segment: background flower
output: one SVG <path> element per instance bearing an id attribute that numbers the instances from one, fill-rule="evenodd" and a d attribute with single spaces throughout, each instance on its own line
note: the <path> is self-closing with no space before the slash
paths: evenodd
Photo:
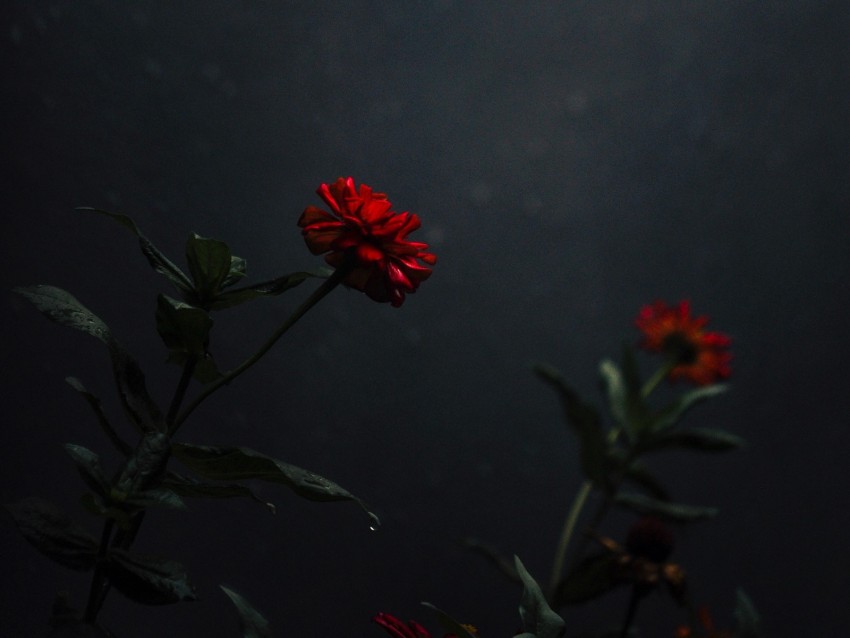
<path id="1" fill-rule="evenodd" d="M 315 206 L 308 206 L 298 221 L 307 244 L 313 254 L 328 253 L 324 259 L 335 268 L 345 267 L 351 269 L 343 281 L 347 285 L 362 291 L 378 302 L 388 302 L 397 307 L 403 303 L 406 293 L 415 292 L 421 282 L 428 278 L 432 271 L 421 263 L 432 265 L 436 262 L 436 256 L 425 251 L 428 244 L 406 240 L 407 235 L 421 226 L 417 215 L 407 212 L 400 213 L 394 212 L 385 194 L 376 192 L 363 183 L 356 190 L 353 178 L 340 178 L 332 184 L 322 184 L 317 192 L 331 209 L 331 214 Z"/>
<path id="2" fill-rule="evenodd" d="M 672 367 L 669 374 L 671 380 L 686 379 L 698 385 L 707 385 L 729 377 L 731 373 L 730 363 L 732 355 L 726 350 L 731 342 L 730 337 L 718 332 L 708 332 L 703 329 L 709 320 L 707 316 L 692 317 L 690 311 L 690 303 L 685 299 L 673 308 L 662 301 L 657 301 L 641 309 L 635 323 L 644 336 L 640 345 L 648 351 L 664 353 L 670 360 Z"/>

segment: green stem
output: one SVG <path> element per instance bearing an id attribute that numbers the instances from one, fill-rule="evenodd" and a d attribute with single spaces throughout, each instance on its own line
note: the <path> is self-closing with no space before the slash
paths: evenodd
<path id="1" fill-rule="evenodd" d="M 564 525 L 554 559 L 550 582 L 550 599 L 553 600 L 562 577 L 564 565 L 566 560 L 567 550 L 573 535 L 579 518 L 593 488 L 593 481 L 585 480 L 574 498 Z M 594 517 L 591 528 L 595 527 L 607 510 L 607 498 Z M 615 443 L 621 432 L 620 428 L 613 428 L 607 435 L 607 444 L 611 445 Z"/>
<path id="2" fill-rule="evenodd" d="M 563 567 L 565 562 L 567 550 L 580 514 L 592 490 L 593 483 L 590 480 L 584 481 L 574 499 L 564 525 L 555 556 L 550 582 L 550 599 L 553 600 L 562 577 Z"/>
<path id="3" fill-rule="evenodd" d="M 646 593 L 638 584 L 633 585 L 633 586 L 626 615 L 620 635 L 620 638 L 627 638 L 632 625 L 634 621 L 639 604 Z"/>
<path id="4" fill-rule="evenodd" d="M 278 340 L 306 313 L 340 283 L 351 269 L 344 266 L 339 268 L 328 278 L 280 325 L 263 346 L 236 368 L 226 373 L 203 389 L 201 393 L 186 407 L 170 426 L 170 434 L 174 434 L 180 426 L 186 419 L 205 399 L 224 385 L 228 384 L 259 361 Z"/>
<path id="5" fill-rule="evenodd" d="M 180 406 L 187 390 L 198 361 L 198 355 L 190 355 L 184 365 L 183 371 L 168 411 L 166 422 L 170 429 L 177 415 Z"/>
<path id="6" fill-rule="evenodd" d="M 107 519 L 104 523 L 100 545 L 98 551 L 96 564 L 90 588 L 89 596 L 84 617 L 84 621 L 91 624 L 94 624 L 102 604 L 104 594 L 107 587 L 108 583 L 105 571 L 105 561 L 114 525 L 114 519 Z"/>

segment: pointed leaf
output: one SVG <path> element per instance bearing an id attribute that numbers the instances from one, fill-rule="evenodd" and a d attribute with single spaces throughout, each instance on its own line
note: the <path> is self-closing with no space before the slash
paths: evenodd
<path id="1" fill-rule="evenodd" d="M 662 501 L 638 493 L 618 493 L 615 502 L 640 514 L 651 514 L 674 521 L 687 522 L 711 518 L 717 515 L 718 508 L 699 506 L 693 506 Z"/>
<path id="2" fill-rule="evenodd" d="M 260 498 L 249 487 L 236 483 L 221 483 L 213 484 L 200 482 L 192 478 L 183 476 L 173 472 L 169 472 L 163 481 L 162 486 L 181 496 L 193 498 L 227 498 L 240 497 L 249 498 L 266 506 L 272 514 L 276 513 L 275 505 Z"/>
<path id="3" fill-rule="evenodd" d="M 745 442 L 741 437 L 720 429 L 693 428 L 668 429 L 640 443 L 639 447 L 641 452 L 651 452 L 673 448 L 679 448 L 705 452 L 721 452 L 733 450 L 744 446 Z"/>
<path id="4" fill-rule="evenodd" d="M 72 458 L 81 476 L 88 486 L 98 494 L 103 497 L 107 497 L 110 491 L 110 484 L 100 464 L 100 460 L 98 455 L 84 447 L 73 444 L 66 444 L 64 447 Z"/>
<path id="5" fill-rule="evenodd" d="M 233 603 L 236 607 L 240 620 L 240 627 L 243 638 L 271 638 L 272 635 L 269 623 L 243 596 L 231 589 L 221 584 L 220 587 Z"/>
<path id="6" fill-rule="evenodd" d="M 564 621 L 558 614 L 551 609 L 537 583 L 528 572 L 518 557 L 514 557 L 517 571 L 523 581 L 524 587 L 519 610 L 523 625 L 523 630 L 533 635 L 537 638 L 557 638 L 564 635 Z"/>
<path id="7" fill-rule="evenodd" d="M 104 411 L 100 400 L 95 396 L 87 391 L 79 379 L 72 377 L 67 377 L 65 380 L 72 388 L 82 395 L 84 399 L 88 402 L 95 414 L 101 427 L 109 439 L 116 448 L 127 457 L 132 451 L 132 447 L 121 439 L 109 422 Z"/>
<path id="8" fill-rule="evenodd" d="M 93 212 L 107 216 L 115 220 L 135 234 L 139 240 L 141 250 L 155 271 L 167 277 L 183 295 L 191 295 L 193 291 L 192 281 L 184 274 L 182 270 L 161 253 L 140 231 L 133 220 L 129 216 L 86 207 L 79 207 L 79 211 Z"/>
<path id="9" fill-rule="evenodd" d="M 586 557 L 561 581 L 556 591 L 553 604 L 557 607 L 582 603 L 602 595 L 612 590 L 618 585 L 618 581 L 614 578 L 614 569 L 616 557 L 612 552 L 599 552 Z"/>
<path id="10" fill-rule="evenodd" d="M 229 287 L 247 275 L 247 264 L 245 259 L 235 256 L 231 256 L 231 264 L 227 275 L 221 285 L 222 288 Z"/>
<path id="11" fill-rule="evenodd" d="M 515 561 L 502 553 L 494 546 L 474 538 L 466 537 L 462 542 L 463 546 L 475 552 L 480 554 L 490 561 L 498 570 L 510 580 L 514 582 L 522 582 L 516 570 Z"/>
<path id="12" fill-rule="evenodd" d="M 157 300 L 156 320 L 157 330 L 166 345 L 170 350 L 201 358 L 205 356 L 213 321 L 207 312 L 201 309 L 160 294 Z"/>
<path id="13" fill-rule="evenodd" d="M 329 480 L 314 473 L 269 457 L 248 448 L 240 447 L 212 447 L 176 443 L 172 445 L 172 454 L 188 467 L 205 478 L 216 480 L 236 480 L 255 479 L 284 484 L 306 499 L 320 501 L 353 500 L 369 515 L 375 525 L 379 524 L 379 518 L 370 511 L 363 501 L 338 485 Z"/>
<path id="14" fill-rule="evenodd" d="M 728 390 L 728 386 L 724 384 L 715 384 L 694 389 L 686 393 L 663 410 L 659 414 L 654 420 L 652 427 L 653 431 L 662 431 L 667 429 L 679 422 L 686 412 L 699 403 L 707 399 L 724 393 Z"/>
<path id="15" fill-rule="evenodd" d="M 130 599 L 143 604 L 152 605 L 168 604 L 197 599 L 194 588 L 189 581 L 184 567 L 177 562 L 157 557 L 131 553 L 125 550 L 112 548 L 107 557 L 106 570 L 110 583 L 123 594 Z"/>
<path id="16" fill-rule="evenodd" d="M 762 635 L 760 616 L 748 595 L 739 587 L 736 593 L 736 601 L 735 614 L 737 625 L 735 634 L 736 638 L 760 638 Z"/>
<path id="17" fill-rule="evenodd" d="M 276 279 L 220 293 L 209 303 L 209 310 L 220 310 L 235 306 L 262 296 L 275 296 L 299 285 L 309 278 L 322 276 L 321 274 L 308 272 L 297 272 L 276 278 Z"/>
<path id="18" fill-rule="evenodd" d="M 124 468 L 112 491 L 113 499 L 122 495 L 125 500 L 130 497 L 137 497 L 139 492 L 157 487 L 164 476 L 166 467 L 171 450 L 169 436 L 160 432 L 155 432 L 144 435 L 136 449 Z"/>
<path id="19" fill-rule="evenodd" d="M 600 423 L 599 415 L 593 407 L 582 402 L 578 395 L 567 383 L 557 370 L 545 364 L 537 364 L 534 368 L 539 377 L 551 385 L 558 392 L 568 422 L 578 434 L 580 445 L 580 461 L 584 474 L 599 487 L 607 484 L 608 464 L 608 443 Z"/>
<path id="20" fill-rule="evenodd" d="M 186 246 L 186 256 L 192 278 L 194 282 L 195 296 L 194 302 L 205 308 L 219 291 L 231 271 L 232 259 L 231 251 L 227 244 L 221 241 L 203 237 L 193 234 L 188 240 Z"/>
<path id="21" fill-rule="evenodd" d="M 5 505 L 25 539 L 42 553 L 57 562 L 72 569 L 83 571 L 89 570 L 94 566 L 98 549 L 98 541 L 80 526 L 73 522 L 50 502 L 36 498 L 29 498 L 14 504 Z"/>
<path id="22" fill-rule="evenodd" d="M 445 612 L 428 602 L 423 602 L 422 605 L 427 607 L 433 611 L 443 629 L 449 632 L 457 638 L 479 638 L 474 634 L 465 626 L 454 619 Z"/>
<path id="23" fill-rule="evenodd" d="M 633 461 L 624 472 L 624 478 L 638 485 L 655 498 L 664 501 L 669 501 L 669 493 L 655 476 L 651 474 L 647 466 L 637 461 Z"/>
<path id="24" fill-rule="evenodd" d="M 166 427 L 161 413 L 147 392 L 144 375 L 136 362 L 114 337 L 106 324 L 66 291 L 52 286 L 38 285 L 18 288 L 14 290 L 29 300 L 48 318 L 63 325 L 81 330 L 101 340 L 108 348 L 118 391 L 124 408 L 133 423 L 143 432 L 154 430 L 166 431 Z"/>
<path id="25" fill-rule="evenodd" d="M 623 348 L 623 358 L 622 369 L 611 360 L 603 360 L 600 365 L 600 373 L 609 403 L 609 408 L 617 423 L 634 439 L 638 438 L 650 425 L 649 408 L 641 392 L 639 373 L 633 351 L 626 344 Z"/>

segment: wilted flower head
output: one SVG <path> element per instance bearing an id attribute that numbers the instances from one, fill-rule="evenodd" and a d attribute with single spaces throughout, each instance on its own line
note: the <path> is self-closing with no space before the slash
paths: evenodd
<path id="1" fill-rule="evenodd" d="M 698 385 L 707 385 L 729 377 L 731 373 L 730 363 L 732 355 L 726 350 L 731 342 L 730 337 L 718 332 L 708 332 L 703 329 L 709 320 L 707 316 L 692 317 L 690 313 L 690 303 L 684 300 L 674 307 L 669 307 L 662 300 L 642 307 L 636 320 L 636 325 L 643 334 L 643 339 L 640 345 L 648 351 L 663 353 L 669 357 L 673 365 L 669 375 L 670 380 L 687 379 Z"/>
<path id="2" fill-rule="evenodd" d="M 407 235 L 421 226 L 417 215 L 408 212 L 396 213 L 385 194 L 376 192 L 363 183 L 356 190 L 353 178 L 339 178 L 332 184 L 323 184 L 316 191 L 330 208 L 331 213 L 311 205 L 305 209 L 298 222 L 308 247 L 314 255 L 328 253 L 325 258 L 328 264 L 337 268 L 343 267 L 350 270 L 342 282 L 363 292 L 375 301 L 387 302 L 396 307 L 401 306 L 407 293 L 414 293 L 421 282 L 429 277 L 432 270 L 423 264 L 436 264 L 436 256 L 426 251 L 428 244 L 406 240 Z"/>

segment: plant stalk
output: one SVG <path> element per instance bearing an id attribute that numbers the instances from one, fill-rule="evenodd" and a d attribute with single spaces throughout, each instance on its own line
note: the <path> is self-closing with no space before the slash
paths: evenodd
<path id="1" fill-rule="evenodd" d="M 343 266 L 338 268 L 282 323 L 261 348 L 238 366 L 204 388 L 201 392 L 170 425 L 170 434 L 175 433 L 189 415 L 209 396 L 223 386 L 228 384 L 259 361 L 284 334 L 305 314 L 323 298 L 337 286 L 350 271 L 350 267 Z"/>

